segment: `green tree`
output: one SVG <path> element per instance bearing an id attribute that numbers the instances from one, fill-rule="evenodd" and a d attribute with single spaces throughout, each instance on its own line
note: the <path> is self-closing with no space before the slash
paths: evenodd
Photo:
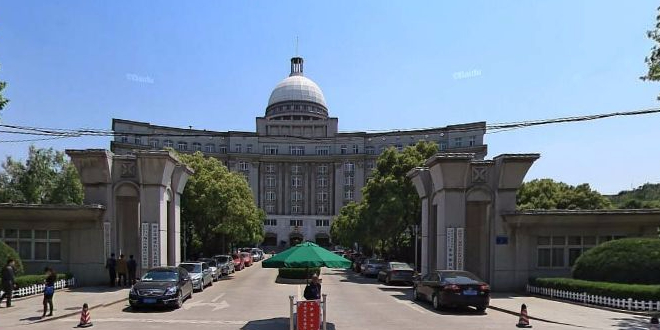
<path id="1" fill-rule="evenodd" d="M 538 179 L 523 183 L 517 193 L 517 207 L 522 210 L 531 209 L 604 209 L 613 208 L 610 200 L 596 191 L 591 189 L 589 185 L 585 183 L 577 186 L 572 186 L 562 182 L 557 182 L 551 179 Z"/>
<path id="2" fill-rule="evenodd" d="M 200 151 L 194 154 L 179 154 L 180 159 L 194 170 L 194 174 L 189 178 L 181 200 L 181 215 L 184 228 L 188 231 L 186 241 L 188 248 L 187 253 L 190 255 L 202 252 L 207 255 L 225 251 L 229 244 L 254 244 L 263 241 L 263 222 L 266 214 L 256 206 L 251 190 L 243 176 L 239 174 L 230 172 L 218 159 L 210 157 L 206 159 Z"/>
<path id="3" fill-rule="evenodd" d="M 1 112 L 9 101 L 9 100 L 3 97 L 3 91 L 7 84 L 3 81 L 0 81 L 0 112 Z"/>
<path id="4" fill-rule="evenodd" d="M 617 195 L 609 196 L 610 200 L 619 208 L 628 209 L 639 209 L 660 208 L 660 184 L 647 183 L 632 190 L 627 190 L 619 192 Z"/>
<path id="5" fill-rule="evenodd" d="M 652 48 L 650 54 L 645 58 L 645 62 L 648 66 L 648 70 L 647 74 L 639 78 L 645 81 L 660 81 L 660 47 L 659 49 L 660 41 L 660 7 L 658 7 L 659 14 L 656 17 L 656 23 L 654 29 L 647 31 L 647 37 L 652 40 L 655 44 Z M 658 96 L 659 101 L 660 100 L 660 96 Z"/>
<path id="6" fill-rule="evenodd" d="M 30 146 L 27 160 L 25 162 L 17 161 L 9 156 L 2 165 L 3 170 L 0 174 L 0 202 L 26 203 L 37 204 L 82 204 L 83 198 L 83 188 L 75 168 L 67 159 L 65 153 L 48 149 L 39 149 L 34 146 Z"/>
<path id="7" fill-rule="evenodd" d="M 414 187 L 407 174 L 410 170 L 421 165 L 438 151 L 437 145 L 431 142 L 420 142 L 413 146 L 406 147 L 401 153 L 394 148 L 390 148 L 384 151 L 378 158 L 375 170 L 362 191 L 363 197 L 360 203 L 352 203 L 342 208 L 336 220 L 337 224 L 333 226 L 333 239 L 338 238 L 341 245 L 351 245 L 354 241 L 365 247 L 378 249 L 383 255 L 393 255 L 399 257 L 410 257 L 411 238 L 407 229 L 421 221 L 421 202 Z"/>

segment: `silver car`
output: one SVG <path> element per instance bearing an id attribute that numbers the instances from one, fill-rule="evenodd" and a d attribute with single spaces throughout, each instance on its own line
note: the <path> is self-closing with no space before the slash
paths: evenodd
<path id="1" fill-rule="evenodd" d="M 361 274 L 365 276 L 366 277 L 376 277 L 382 268 L 383 269 L 385 266 L 385 261 L 381 259 L 369 259 L 362 263 L 361 266 Z"/>
<path id="2" fill-rule="evenodd" d="M 213 257 L 217 262 L 218 267 L 223 275 L 227 275 L 232 274 L 235 272 L 235 264 L 234 266 L 233 258 L 229 255 L 217 255 Z"/>
<path id="3" fill-rule="evenodd" d="M 213 282 L 211 270 L 208 264 L 204 262 L 183 262 L 178 266 L 185 269 L 189 274 L 192 281 L 193 287 L 194 290 L 203 291 L 206 286 L 211 286 Z"/>
<path id="4" fill-rule="evenodd" d="M 203 262 L 208 264 L 212 274 L 212 277 L 213 281 L 218 281 L 222 276 L 222 271 L 220 267 L 218 265 L 216 260 L 212 258 L 202 258 L 198 259 L 199 262 Z"/>

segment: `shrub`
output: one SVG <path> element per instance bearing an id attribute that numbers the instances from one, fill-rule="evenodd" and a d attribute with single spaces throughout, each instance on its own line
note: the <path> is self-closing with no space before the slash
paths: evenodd
<path id="1" fill-rule="evenodd" d="M 660 243 L 660 239 L 652 238 L 629 238 L 607 242 L 591 249 L 580 256 L 573 267 L 573 278 L 594 281 L 634 284 L 660 284 Z"/>
<path id="2" fill-rule="evenodd" d="M 292 279 L 307 279 L 311 278 L 312 274 L 320 275 L 320 268 L 279 268 L 279 277 L 283 278 Z"/>
<path id="3" fill-rule="evenodd" d="M 23 274 L 23 270 L 24 270 L 22 262 L 17 252 L 6 244 L 4 242 L 0 242 L 0 267 L 5 267 L 7 260 L 11 257 L 15 262 L 15 268 L 17 276 Z"/>
<path id="4" fill-rule="evenodd" d="M 580 293 L 585 292 L 588 294 L 601 296 L 620 299 L 626 299 L 631 298 L 637 300 L 652 301 L 656 301 L 660 300 L 660 285 L 630 284 L 603 282 L 588 281 L 566 278 L 539 278 L 530 280 L 530 284 L 541 287 L 570 291 Z"/>
<path id="5" fill-rule="evenodd" d="M 45 275 L 25 275 L 23 276 L 17 276 L 15 283 L 19 288 L 26 287 L 37 284 L 44 284 L 46 277 Z M 57 274 L 57 280 L 67 279 L 71 278 L 71 274 Z"/>

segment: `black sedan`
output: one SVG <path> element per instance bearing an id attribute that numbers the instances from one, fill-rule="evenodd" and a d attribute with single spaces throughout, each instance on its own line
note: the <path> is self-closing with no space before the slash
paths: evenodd
<path id="1" fill-rule="evenodd" d="M 395 282 L 408 283 L 412 283 L 413 281 L 414 270 L 407 264 L 402 262 L 387 262 L 383 268 L 379 272 L 377 276 L 379 281 L 384 282 L 388 285 Z"/>
<path id="2" fill-rule="evenodd" d="M 158 267 L 149 270 L 131 289 L 129 295 L 129 303 L 131 307 L 161 306 L 167 306 L 176 308 L 180 308 L 185 300 L 192 296 L 193 288 L 192 281 L 187 271 L 180 267 Z"/>
<path id="3" fill-rule="evenodd" d="M 470 272 L 465 271 L 447 270 L 436 270 L 420 278 L 414 280 L 413 287 L 413 299 L 431 301 L 435 310 L 445 306 L 450 307 L 464 307 L 471 306 L 476 308 L 479 312 L 483 312 L 488 307 L 490 299 L 490 289 L 489 285 Z"/>

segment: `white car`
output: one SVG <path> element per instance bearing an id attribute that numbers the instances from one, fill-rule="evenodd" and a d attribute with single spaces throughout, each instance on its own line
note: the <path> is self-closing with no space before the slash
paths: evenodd
<path id="1" fill-rule="evenodd" d="M 189 274 L 192 281 L 193 287 L 194 290 L 203 291 L 206 286 L 212 286 L 213 281 L 211 270 L 208 264 L 204 262 L 183 262 L 178 266 L 185 269 Z"/>

